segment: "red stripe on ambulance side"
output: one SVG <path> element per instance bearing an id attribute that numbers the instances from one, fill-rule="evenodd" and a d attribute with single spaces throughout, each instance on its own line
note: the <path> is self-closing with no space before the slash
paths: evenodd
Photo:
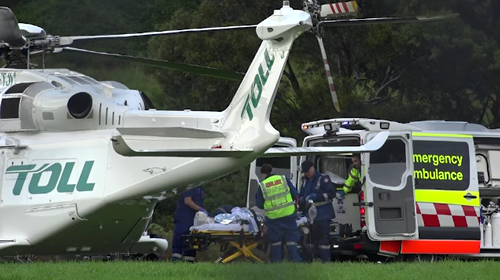
<path id="1" fill-rule="evenodd" d="M 382 252 L 386 252 L 390 253 L 399 254 L 401 246 L 402 241 L 381 241 L 380 243 L 380 247 L 379 251 Z"/>
<path id="2" fill-rule="evenodd" d="M 404 254 L 477 254 L 480 252 L 480 248 L 481 242 L 478 240 L 403 240 L 401 247 L 401 253 Z"/>

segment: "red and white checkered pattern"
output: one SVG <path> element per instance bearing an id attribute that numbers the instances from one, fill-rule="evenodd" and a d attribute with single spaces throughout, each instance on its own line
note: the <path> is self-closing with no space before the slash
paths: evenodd
<path id="1" fill-rule="evenodd" d="M 417 213 L 417 222 L 419 227 L 479 227 L 480 219 L 479 207 L 459 205 L 418 202 L 416 207 Z"/>

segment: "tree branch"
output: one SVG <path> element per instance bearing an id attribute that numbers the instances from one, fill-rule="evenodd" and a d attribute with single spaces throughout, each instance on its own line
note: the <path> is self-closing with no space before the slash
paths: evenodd
<path id="1" fill-rule="evenodd" d="M 489 101 L 491 97 L 491 93 L 490 95 L 489 93 L 484 103 L 484 105 L 481 112 L 480 116 L 477 122 L 480 123 L 482 123 L 482 119 L 483 120 L 488 108 Z"/>

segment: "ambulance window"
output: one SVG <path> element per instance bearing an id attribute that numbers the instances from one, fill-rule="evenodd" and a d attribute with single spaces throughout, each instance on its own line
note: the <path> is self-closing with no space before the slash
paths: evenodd
<path id="1" fill-rule="evenodd" d="M 290 157 L 278 157 L 276 158 L 258 158 L 256 164 L 259 169 L 257 172 L 260 172 L 260 167 L 264 164 L 270 164 L 273 168 L 278 169 L 290 169 L 290 164 L 291 162 Z"/>
<path id="2" fill-rule="evenodd" d="M 403 177 L 402 175 L 406 172 L 407 165 L 406 164 L 406 145 L 404 141 L 399 139 L 391 139 L 386 141 L 382 148 L 374 152 L 370 153 L 369 171 L 369 176 L 372 182 L 383 185 L 396 187 L 401 185 Z"/>
<path id="3" fill-rule="evenodd" d="M 264 163 L 270 164 L 273 168 L 273 173 L 277 175 L 284 175 L 289 178 L 290 175 L 291 161 L 290 157 L 279 157 L 277 158 L 257 158 L 255 163 L 255 167 L 250 170 L 254 171 L 250 175 L 250 182 L 248 188 L 248 203 L 251 209 L 255 204 L 255 196 L 257 191 L 259 187 L 259 182 L 265 178 L 260 174 L 260 169 Z"/>
<path id="4" fill-rule="evenodd" d="M 431 189 L 454 190 L 464 190 L 468 189 L 470 182 L 470 164 L 471 160 L 469 154 L 470 152 L 468 143 L 459 141 L 428 141 L 413 140 L 413 147 L 414 176 L 417 189 Z"/>

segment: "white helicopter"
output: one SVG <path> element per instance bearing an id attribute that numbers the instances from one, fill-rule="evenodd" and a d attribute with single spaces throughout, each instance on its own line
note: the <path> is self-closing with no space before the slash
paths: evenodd
<path id="1" fill-rule="evenodd" d="M 112 35 L 52 37 L 40 27 L 19 23 L 9 8 L 0 7 L 0 49 L 11 68 L 0 68 L 0 256 L 86 254 L 126 253 L 135 249 L 152 216 L 156 203 L 176 193 L 226 175 L 245 167 L 258 157 L 278 157 L 296 155 L 375 151 L 380 148 L 388 137 L 388 132 L 383 132 L 362 146 L 283 149 L 271 148 L 281 135 L 270 123 L 269 118 L 279 83 L 294 40 L 304 32 L 313 30 L 322 24 L 331 26 L 367 23 L 402 22 L 440 19 L 445 17 L 427 18 L 373 18 L 367 19 L 321 20 L 329 15 L 320 12 L 325 6 L 305 0 L 304 10 L 292 9 L 287 1 L 283 1 L 283 6 L 268 18 L 256 25 L 237 26 Z M 114 54 L 101 53 L 68 47 L 73 41 L 82 40 L 147 36 L 236 29 L 254 28 L 262 42 L 230 104 L 222 112 L 180 111 L 162 111 L 153 109 L 148 97 L 115 81 L 100 82 L 82 74 L 64 69 L 30 69 L 30 54 L 64 51 L 77 51 L 153 64 L 176 70 L 183 64 Z M 223 78 L 238 79 L 239 74 L 192 65 L 182 65 L 184 70 Z"/>

